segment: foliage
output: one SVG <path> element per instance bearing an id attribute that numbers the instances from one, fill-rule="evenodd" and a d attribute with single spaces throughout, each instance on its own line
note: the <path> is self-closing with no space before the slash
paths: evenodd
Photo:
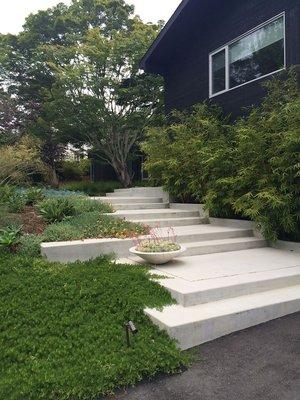
<path id="1" fill-rule="evenodd" d="M 9 212 L 14 213 L 19 213 L 25 208 L 26 204 L 26 198 L 23 194 L 16 191 L 14 191 L 9 197 L 7 200 L 6 204 L 7 204 Z"/>
<path id="2" fill-rule="evenodd" d="M 180 250 L 181 246 L 173 242 L 162 240 L 158 242 L 155 242 L 151 240 L 143 240 L 145 241 L 141 241 L 139 245 L 137 246 L 137 250 L 141 252 L 152 253 L 159 252 L 157 253 L 164 252 L 170 252 Z"/>
<path id="3" fill-rule="evenodd" d="M 114 218 L 108 215 L 103 215 L 96 211 L 92 212 L 89 212 L 76 216 L 68 218 L 61 222 L 52 224 L 45 229 L 43 236 L 43 241 L 46 242 L 60 241 L 75 240 L 94 238 L 103 238 L 107 237 L 114 238 L 120 238 L 120 239 L 148 233 L 148 227 L 138 224 L 123 220 L 118 218 Z"/>
<path id="4" fill-rule="evenodd" d="M 6 183 L 15 184 L 23 184 L 30 183 L 33 179 L 34 175 L 38 174 L 46 180 L 49 172 L 45 165 L 41 160 L 39 143 L 28 136 L 24 136 L 16 145 L 7 145 L 0 148 L 0 186 Z"/>
<path id="5" fill-rule="evenodd" d="M 95 212 L 96 211 L 100 213 L 109 213 L 113 211 L 111 206 L 107 204 L 94 200 L 87 199 L 83 197 L 79 196 L 65 196 L 61 197 L 54 197 L 46 199 L 39 203 L 38 202 L 37 209 L 40 214 L 48 223 L 59 222 L 68 217 L 75 215 L 79 215 L 85 213 Z"/>
<path id="6" fill-rule="evenodd" d="M 44 196 L 42 188 L 30 187 L 32 188 L 27 189 L 25 193 L 26 197 L 26 204 L 29 205 L 34 205 L 44 199 Z"/>
<path id="7" fill-rule="evenodd" d="M 286 78 L 270 80 L 266 85 L 270 92 L 260 107 L 252 110 L 248 118 L 240 120 L 236 126 L 237 147 L 235 160 L 236 166 L 236 174 L 226 179 L 224 183 L 229 189 L 231 195 L 230 199 L 236 211 L 256 222 L 266 238 L 275 241 L 279 235 L 300 241 L 300 94 L 298 86 L 296 73 L 293 69 Z"/>
<path id="8" fill-rule="evenodd" d="M 103 181 L 95 182 L 83 181 L 81 182 L 69 182 L 61 186 L 63 189 L 71 191 L 82 192 L 90 196 L 103 196 L 107 193 L 112 192 L 116 189 L 121 188 L 121 186 L 120 182 L 116 181 Z"/>
<path id="9" fill-rule="evenodd" d="M 79 181 L 88 176 L 90 171 L 90 160 L 86 158 L 87 159 L 82 159 L 78 161 L 73 161 L 67 160 L 62 162 L 58 170 L 59 175 L 62 180 L 66 181 L 70 181 L 74 180 L 75 181 Z"/>
<path id="10" fill-rule="evenodd" d="M 79 215 L 85 213 L 94 212 L 96 211 L 100 213 L 112 213 L 113 209 L 111 205 L 106 203 L 103 203 L 99 201 L 90 199 L 83 197 L 77 196 L 73 196 L 69 199 L 71 203 L 72 203 L 75 210 L 75 215 Z"/>
<path id="11" fill-rule="evenodd" d="M 176 121 L 161 128 L 150 129 L 143 148 L 148 156 L 146 166 L 154 183 L 164 185 L 174 197 L 182 201 L 203 201 L 212 216 L 221 217 L 231 217 L 235 215 L 255 221 L 266 238 L 273 241 L 279 237 L 300 241 L 300 118 L 300 98 L 296 72 L 293 68 L 288 74 L 269 80 L 266 84 L 268 93 L 261 106 L 252 109 L 249 115 L 231 126 L 221 117 L 214 107 L 203 104 L 197 107 L 190 113 L 177 113 L 172 116 Z"/>
<path id="12" fill-rule="evenodd" d="M 76 195 L 77 196 L 83 196 L 84 194 L 83 192 L 67 190 L 68 189 L 61 189 L 57 190 L 55 189 L 51 189 L 47 188 L 42 190 L 43 194 L 46 197 L 44 198 L 63 197 L 68 197 Z"/>
<path id="13" fill-rule="evenodd" d="M 16 225 L 9 225 L 11 226 L 7 226 L 3 229 L 0 229 L 0 248 L 10 251 L 11 251 L 18 245 L 21 234 L 21 227 Z"/>
<path id="14" fill-rule="evenodd" d="M 187 359 L 165 332 L 158 329 L 143 312 L 145 307 L 160 307 L 174 302 L 169 293 L 151 279 L 148 271 L 140 266 L 116 265 L 105 259 L 99 259 L 88 262 L 65 265 L 47 262 L 43 259 L 3 254 L 0 258 L 0 308 L 1 328 L 0 332 L 1 354 L 0 398 L 16 400 L 57 399 L 95 399 L 107 394 L 112 394 L 117 388 L 135 384 L 145 377 L 149 378 L 161 373 L 172 373 L 179 372 Z M 124 323 L 132 319 L 139 329 L 139 333 L 133 339 L 133 346 L 127 349 L 124 333 Z"/>
<path id="15" fill-rule="evenodd" d="M 74 206 L 70 200 L 66 197 L 60 197 L 62 198 L 56 197 L 58 198 L 52 198 L 43 200 L 42 202 L 38 203 L 37 208 L 40 215 L 49 223 L 57 222 L 62 221 L 65 217 L 70 216 L 75 214 L 75 210 Z"/>
<path id="16" fill-rule="evenodd" d="M 171 117 L 173 122 L 162 127 L 148 129 L 147 138 L 142 147 L 147 155 L 145 166 L 149 173 L 152 182 L 157 185 L 162 184 L 171 195 L 176 199 L 184 202 L 189 201 L 199 201 L 207 191 L 210 184 L 222 171 L 232 171 L 232 152 L 233 138 L 232 129 L 222 116 L 220 110 L 216 107 L 202 104 L 194 107 L 192 111 L 182 112 L 174 112 Z"/>
<path id="17" fill-rule="evenodd" d="M 0 86 L 9 88 L 10 100 L 16 99 L 17 109 L 22 110 L 28 132 L 41 140 L 42 158 L 51 172 L 51 183 L 58 186 L 57 171 L 65 147 L 69 142 L 75 145 L 90 144 L 100 157 L 112 165 L 125 187 L 131 183 L 131 177 L 128 171 L 127 162 L 136 150 L 143 128 L 156 113 L 161 103 L 161 79 L 155 76 L 143 74 L 139 68 L 139 61 L 161 28 L 161 24 L 144 24 L 134 13 L 134 8 L 121 0 L 77 0 L 67 6 L 61 3 L 54 7 L 31 15 L 26 20 L 23 31 L 16 35 L 0 35 Z"/>
<path id="18" fill-rule="evenodd" d="M 19 106 L 17 99 L 12 97 L 8 92 L 4 90 L 0 86 L 0 147 L 4 145 L 12 145 L 16 143 L 25 133 L 25 119 L 30 117 L 27 114 L 26 116 Z"/>
<path id="19" fill-rule="evenodd" d="M 18 242 L 18 245 L 16 249 L 17 250 L 17 254 L 26 257 L 40 257 L 41 253 L 40 246 L 43 241 L 43 235 L 27 234 L 21 236 Z"/>

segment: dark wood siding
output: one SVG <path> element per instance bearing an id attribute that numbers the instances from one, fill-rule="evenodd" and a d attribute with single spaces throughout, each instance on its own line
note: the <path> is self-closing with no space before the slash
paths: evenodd
<path id="1" fill-rule="evenodd" d="M 167 112 L 174 108 L 183 109 L 209 98 L 209 53 L 231 41 L 262 23 L 284 11 L 286 15 L 286 55 L 287 66 L 300 64 L 300 0 L 227 0 L 222 2 L 222 6 L 212 8 L 204 19 L 201 13 L 201 0 L 194 7 L 195 13 L 199 13 L 198 23 L 194 13 L 190 26 L 186 26 L 185 31 L 180 32 L 184 43 L 173 52 L 173 57 L 169 58 L 169 63 L 164 66 L 164 71 L 166 94 L 166 106 Z M 265 91 L 261 88 L 262 79 L 214 97 L 211 101 L 221 105 L 226 113 L 231 113 L 233 117 L 240 115 L 244 109 L 259 102 Z"/>

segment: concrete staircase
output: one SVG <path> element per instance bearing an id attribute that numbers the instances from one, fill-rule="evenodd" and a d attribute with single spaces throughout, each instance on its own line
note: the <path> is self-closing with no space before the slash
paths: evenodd
<path id="1" fill-rule="evenodd" d="M 199 205 L 180 205 L 170 204 L 168 196 L 161 188 L 132 188 L 130 189 L 118 189 L 113 193 L 106 194 L 106 197 L 96 197 L 95 199 L 103 202 L 110 203 L 116 211 L 115 213 L 110 215 L 116 218 L 123 218 L 129 221 L 141 223 L 152 227 L 167 228 L 171 227 L 176 229 L 175 233 L 179 243 L 184 243 L 187 248 L 186 256 L 198 255 L 264 247 L 267 243 L 263 239 L 254 237 L 252 229 L 234 228 L 223 229 L 219 227 L 209 230 L 204 227 L 209 227 L 207 217 Z M 167 229 L 162 229 L 161 234 L 167 234 Z M 193 234 L 187 235 L 188 232 L 193 232 Z"/>
<path id="2" fill-rule="evenodd" d="M 292 313 L 300 311 L 300 254 L 267 247 L 267 243 L 261 237 L 255 237 L 252 227 L 248 224 L 225 226 L 210 224 L 202 209 L 196 206 L 178 206 L 170 204 L 164 193 L 154 188 L 134 188 L 124 190 L 120 189 L 102 198 L 96 198 L 102 201 L 111 203 L 116 210 L 114 216 L 131 221 L 143 223 L 152 226 L 160 226 L 162 236 L 168 232 L 167 227 L 173 227 L 179 243 L 185 243 L 187 251 L 183 257 L 163 266 L 158 266 L 152 271 L 155 276 L 164 276 L 159 281 L 172 295 L 178 304 L 166 307 L 162 310 L 146 309 L 145 312 L 161 329 L 165 329 L 171 337 L 175 338 L 182 349 L 187 349 L 236 331 L 243 329 Z M 119 262 L 143 263 L 140 259 L 131 256 Z"/>

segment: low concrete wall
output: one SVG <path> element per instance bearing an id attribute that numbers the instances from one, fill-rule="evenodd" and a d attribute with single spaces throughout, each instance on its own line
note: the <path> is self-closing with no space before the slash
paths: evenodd
<path id="1" fill-rule="evenodd" d="M 50 261 L 66 262 L 85 261 L 98 257 L 101 255 L 107 255 L 117 253 L 119 257 L 127 257 L 129 254 L 129 248 L 134 245 L 133 239 L 112 239 L 91 239 L 63 242 L 41 243 L 41 254 Z"/>

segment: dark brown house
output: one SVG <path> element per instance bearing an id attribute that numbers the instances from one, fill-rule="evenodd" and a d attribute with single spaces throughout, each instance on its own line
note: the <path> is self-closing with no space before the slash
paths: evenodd
<path id="1" fill-rule="evenodd" d="M 261 85 L 262 81 L 276 75 L 280 71 L 294 64 L 300 64 L 300 0 L 183 0 L 182 2 L 141 61 L 141 67 L 147 72 L 163 75 L 165 82 L 165 90 L 166 112 L 175 109 L 183 109 L 207 99 L 222 106 L 223 110 L 234 117 L 240 115 L 245 108 L 258 103 L 265 93 Z"/>

